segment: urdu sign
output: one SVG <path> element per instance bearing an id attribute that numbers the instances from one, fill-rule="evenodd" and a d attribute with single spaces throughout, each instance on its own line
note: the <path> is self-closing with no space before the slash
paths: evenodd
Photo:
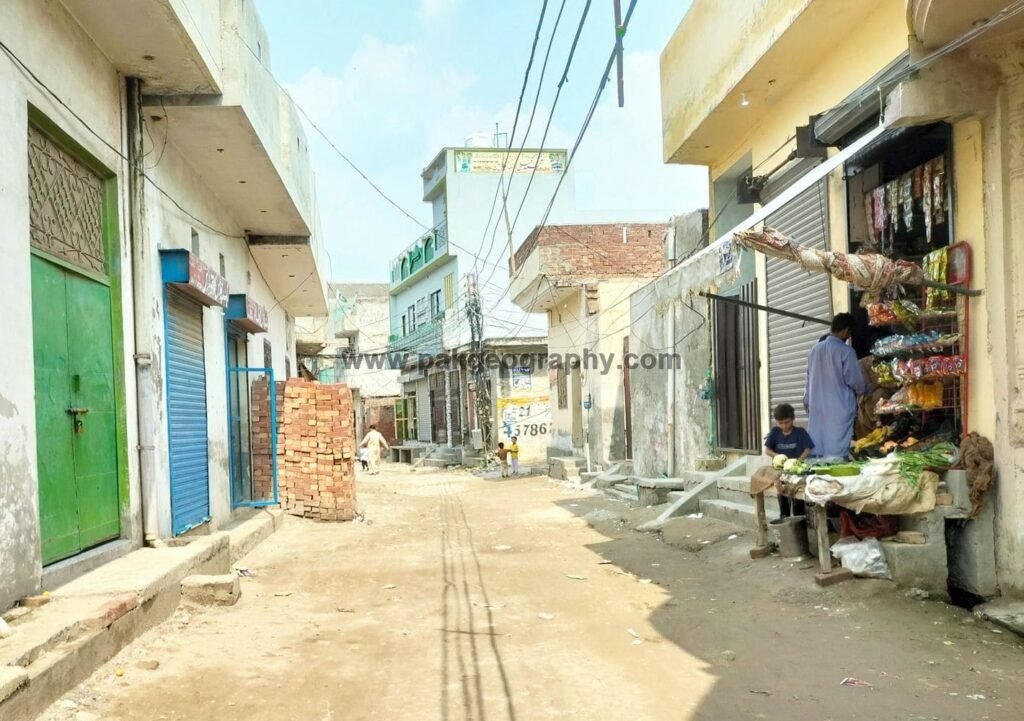
<path id="1" fill-rule="evenodd" d="M 563 151 L 515 152 L 498 149 L 485 149 L 481 150 L 460 150 L 455 153 L 456 172 L 465 173 L 498 174 L 504 170 L 516 173 L 563 174 L 567 163 L 567 153 Z"/>

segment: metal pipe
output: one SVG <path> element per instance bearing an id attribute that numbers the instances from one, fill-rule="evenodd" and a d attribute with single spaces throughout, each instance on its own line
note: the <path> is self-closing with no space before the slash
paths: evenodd
<path id="1" fill-rule="evenodd" d="M 140 501 L 144 542 L 159 538 L 155 441 L 156 430 L 157 402 L 153 369 L 154 358 L 153 325 L 151 306 L 153 296 L 151 263 L 157 262 L 155 253 L 151 254 L 146 240 L 145 221 L 145 178 L 143 169 L 142 80 L 131 76 L 126 81 L 126 113 L 129 219 L 129 231 L 132 260 L 131 275 L 134 323 L 134 354 L 136 378 L 139 474 L 140 478 Z"/>
<path id="2" fill-rule="evenodd" d="M 774 314 L 792 318 L 806 322 L 814 323 L 829 326 L 831 325 L 831 321 L 773 308 L 749 301 L 745 301 L 735 297 L 721 296 L 713 293 L 701 292 L 701 296 L 709 299 L 716 300 L 768 312 Z"/>
<path id="3" fill-rule="evenodd" d="M 676 440 L 675 433 L 676 405 L 675 401 L 676 391 L 676 376 L 677 370 L 672 363 L 668 376 L 667 407 L 668 455 L 667 477 L 675 477 L 676 467 Z M 676 348 L 675 304 L 670 304 L 666 311 L 667 336 L 669 341 L 669 347 L 675 354 Z"/>

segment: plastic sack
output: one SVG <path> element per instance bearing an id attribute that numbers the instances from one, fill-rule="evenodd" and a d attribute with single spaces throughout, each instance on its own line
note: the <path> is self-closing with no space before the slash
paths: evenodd
<path id="1" fill-rule="evenodd" d="M 832 555 L 839 559 L 843 567 L 849 569 L 856 577 L 876 578 L 890 580 L 891 576 L 882 546 L 878 539 L 872 538 L 859 541 L 852 537 L 841 539 L 830 548 Z"/>

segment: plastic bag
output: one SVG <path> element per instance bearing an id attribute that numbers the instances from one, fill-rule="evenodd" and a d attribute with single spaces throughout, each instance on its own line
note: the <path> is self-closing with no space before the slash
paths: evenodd
<path id="1" fill-rule="evenodd" d="M 859 541 L 852 537 L 848 537 L 840 540 L 829 549 L 834 557 L 840 560 L 842 566 L 858 577 L 875 578 L 890 580 L 891 576 L 885 557 L 883 547 L 877 538 L 871 538 Z"/>

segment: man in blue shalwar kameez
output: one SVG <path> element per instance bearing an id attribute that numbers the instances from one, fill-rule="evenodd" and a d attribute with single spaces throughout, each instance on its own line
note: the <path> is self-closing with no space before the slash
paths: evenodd
<path id="1" fill-rule="evenodd" d="M 867 385 L 860 368 L 856 353 L 848 343 L 855 326 L 854 317 L 847 312 L 835 315 L 831 325 L 831 333 L 814 346 L 808 356 L 807 383 L 804 401 L 809 415 L 808 430 L 814 443 L 814 456 L 827 458 L 848 456 L 853 434 L 857 408 L 857 396 L 867 392 Z"/>

